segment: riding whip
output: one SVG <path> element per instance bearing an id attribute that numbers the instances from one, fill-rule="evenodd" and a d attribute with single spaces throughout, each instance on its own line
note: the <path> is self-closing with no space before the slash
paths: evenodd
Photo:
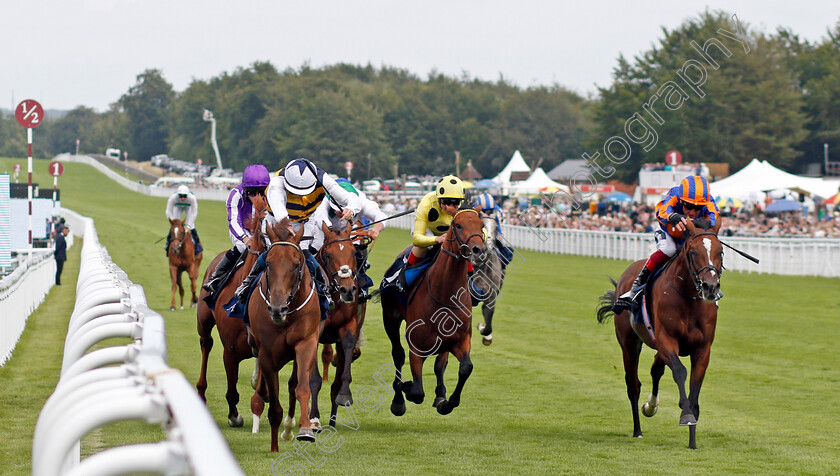
<path id="1" fill-rule="evenodd" d="M 757 264 L 759 263 L 759 259 L 756 258 L 731 246 L 724 242 L 719 240 L 721 244 L 734 251 L 744 257 Z"/>
<path id="2" fill-rule="evenodd" d="M 407 215 L 415 212 L 416 209 L 412 209 L 402 212 L 398 213 L 383 219 L 376 221 L 363 225 L 358 226 L 351 229 L 351 231 L 356 231 L 354 230 L 362 229 L 369 226 L 392 219 Z"/>

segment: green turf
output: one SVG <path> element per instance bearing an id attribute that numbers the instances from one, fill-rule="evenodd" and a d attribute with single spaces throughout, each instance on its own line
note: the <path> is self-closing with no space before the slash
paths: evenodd
<path id="1" fill-rule="evenodd" d="M 397 419 L 388 410 L 391 392 L 372 386 L 371 407 L 381 400 L 380 408 L 368 412 L 356 407 L 357 430 L 339 424 L 340 447 L 328 454 L 310 444 L 310 461 L 290 443 L 281 441 L 281 451 L 292 455 L 279 463 L 270 452 L 266 418 L 258 435 L 250 434 L 250 416 L 243 429 L 226 426 L 225 384 L 219 340 L 211 355 L 207 405 L 247 474 L 266 474 L 300 464 L 313 473 L 384 474 L 830 474 L 840 468 L 840 410 L 833 407 L 840 378 L 835 346 L 840 337 L 836 279 L 727 273 L 711 361 L 700 399 L 702 410 L 697 431 L 698 451 L 687 450 L 688 430 L 678 425 L 677 391 L 668 369 L 662 381 L 660 413 L 642 421 L 644 439 L 634 439 L 620 353 L 611 322 L 599 326 L 594 313 L 598 297 L 608 288 L 607 276 L 618 276 L 627 262 L 523 252 L 524 261 L 509 273 L 494 324 L 494 345 L 486 347 L 473 335 L 474 371 L 464 390 L 461 406 L 447 416 L 439 416 L 431 406 L 434 378 L 430 361 L 424 370 L 427 400 L 421 407 L 409 403 L 406 415 Z M 170 283 L 162 245 L 153 243 L 169 229 L 164 215 L 165 199 L 140 196 L 117 186 L 87 165 L 69 163 L 60 181 L 64 206 L 95 219 L 100 240 L 132 280 L 143 285 L 150 305 L 166 318 L 170 363 L 195 383 L 201 361 L 193 309 L 169 312 Z M 18 350 L 0 374 L 3 397 L 0 409 L 5 437 L 0 449 L 4 475 L 28 473 L 32 429 L 39 409 L 56 381 L 65 324 L 72 309 L 71 280 L 79 264 L 75 250 L 66 269 L 68 285 L 54 291 L 30 320 Z M 374 373 L 390 361 L 390 346 L 382 328 L 380 309 L 372 304 L 365 327 L 367 340 L 361 359 L 354 365 L 354 397 L 363 385 L 375 385 Z M 204 263 L 229 246 L 222 202 L 201 202 L 197 227 L 207 252 Z M 110 425 L 84 440 L 84 454 L 109 445 L 160 438 L 160 430 L 138 423 Z M 407 231 L 385 231 L 373 251 L 371 276 L 378 280 L 397 251 L 407 243 Z M 653 351 L 645 348 L 642 355 L 643 396 L 650 390 L 649 368 Z M 239 383 L 241 413 L 249 415 L 250 386 L 246 377 Z M 47 182 L 46 161 L 36 161 L 36 181 Z M 456 364 L 452 358 L 446 382 L 450 390 L 454 387 Z M 253 360 L 242 362 L 242 375 L 250 376 Z M 0 170 L 11 169 L 9 160 L 0 159 Z M 320 404 L 327 409 L 325 392 Z M 726 260 L 741 259 L 729 253 Z"/>

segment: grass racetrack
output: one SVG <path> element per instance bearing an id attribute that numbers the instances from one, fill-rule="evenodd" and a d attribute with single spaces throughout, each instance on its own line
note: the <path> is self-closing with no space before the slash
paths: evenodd
<path id="1" fill-rule="evenodd" d="M 494 344 L 486 348 L 474 329 L 472 357 L 475 366 L 458 407 L 449 416 L 440 416 L 431 405 L 434 395 L 433 361 L 425 363 L 426 402 L 420 406 L 409 403 L 405 417 L 390 414 L 391 389 L 379 387 L 373 377 L 382 365 L 391 363 L 390 346 L 383 330 L 379 305 L 371 303 L 364 328 L 367 342 L 353 369 L 354 414 L 342 410 L 331 454 L 314 445 L 281 442 L 280 455 L 269 453 L 268 422 L 264 415 L 259 435 L 250 434 L 251 359 L 242 363 L 239 410 L 245 417 L 244 428 L 228 428 L 221 343 L 216 337 L 208 372 L 208 406 L 246 474 L 279 474 L 297 464 L 316 474 L 834 474 L 840 467 L 840 410 L 836 406 L 840 381 L 837 346 L 840 339 L 838 279 L 726 273 L 721 283 L 724 293 L 711 360 L 700 397 L 701 411 L 697 429 L 698 450 L 688 450 L 688 428 L 678 426 L 678 393 L 668 368 L 662 379 L 659 413 L 642 421 L 643 439 L 632 439 L 632 421 L 625 388 L 621 354 L 611 322 L 599 326 L 594 315 L 598 298 L 609 287 L 607 276 L 618 277 L 628 262 L 526 252 L 509 272 L 494 321 Z M 133 281 L 143 285 L 150 306 L 165 316 L 170 366 L 180 369 L 195 384 L 201 358 L 193 308 L 169 312 L 170 283 L 162 243 L 154 243 L 168 231 L 164 198 L 151 198 L 126 191 L 86 164 L 67 163 L 59 181 L 64 207 L 94 218 L 100 241 Z M 63 286 L 55 288 L 29 320 L 20 344 L 0 374 L 0 419 L 4 426 L 0 455 L 3 474 L 29 474 L 32 434 L 38 413 L 57 382 L 65 329 L 72 309 L 79 256 L 77 245 L 70 253 Z M 229 245 L 223 202 L 201 202 L 196 226 L 205 248 L 204 266 Z M 162 438 L 160 429 L 132 422 L 106 426 L 85 438 L 82 448 L 84 456 L 110 445 Z M 373 250 L 371 276 L 377 283 L 395 255 L 408 241 L 407 231 L 385 230 Z M 649 393 L 653 350 L 644 348 L 641 359 L 642 399 Z M 35 160 L 35 181 L 50 186 L 46 160 Z M 458 366 L 453 358 L 447 373 L 448 392 L 453 390 Z M 371 385 L 365 412 L 358 404 L 360 386 Z M 9 170 L 20 160 L 0 159 L 0 171 Z M 328 390 L 321 393 L 321 409 L 328 414 Z M 288 371 L 281 372 L 281 403 L 286 402 L 284 387 Z M 724 261 L 742 259 L 728 251 Z"/>

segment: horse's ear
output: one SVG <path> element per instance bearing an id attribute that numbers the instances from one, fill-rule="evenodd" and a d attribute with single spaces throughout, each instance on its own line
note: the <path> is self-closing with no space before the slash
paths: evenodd
<path id="1" fill-rule="evenodd" d="M 170 224 L 173 225 L 175 221 L 176 220 L 170 219 L 169 219 Z"/>
<path id="2" fill-rule="evenodd" d="M 483 208 L 479 205 L 478 205 L 473 209 L 478 213 L 480 213 L 482 209 Z"/>
<path id="3" fill-rule="evenodd" d="M 295 234 L 294 236 L 295 240 L 295 243 L 299 244 L 300 243 L 304 233 L 304 228 L 305 228 L 301 223 L 301 225 L 298 230 Z"/>
<path id="4" fill-rule="evenodd" d="M 272 224 L 266 224 L 265 230 L 270 242 L 275 242 L 280 241 L 278 238 L 276 233 Z"/>
<path id="5" fill-rule="evenodd" d="M 692 219 L 687 219 L 686 222 L 687 229 L 689 233 L 689 236 L 695 235 L 696 231 L 696 227 Z"/>
<path id="6" fill-rule="evenodd" d="M 350 221 L 348 221 L 346 227 L 346 233 L 350 234 L 353 227 L 353 223 Z"/>
<path id="7" fill-rule="evenodd" d="M 326 222 L 322 222 L 321 225 L 322 231 L 324 232 L 325 236 L 332 234 L 332 231 Z"/>
<path id="8" fill-rule="evenodd" d="M 720 218 L 719 216 L 713 228 L 714 233 L 717 235 L 722 225 L 723 219 L 722 215 Z"/>

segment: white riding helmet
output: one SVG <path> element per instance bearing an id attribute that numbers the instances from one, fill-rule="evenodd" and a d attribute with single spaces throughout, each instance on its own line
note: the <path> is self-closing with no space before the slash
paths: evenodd
<path id="1" fill-rule="evenodd" d="M 315 167 L 311 162 L 306 159 L 300 158 L 289 162 L 284 169 L 285 187 L 288 191 L 298 195 L 307 195 L 313 192 L 317 184 L 317 180 L 314 173 Z"/>
<path id="2" fill-rule="evenodd" d="M 182 195 L 187 195 L 189 192 L 189 188 L 185 185 L 181 184 L 177 189 L 177 194 Z"/>

